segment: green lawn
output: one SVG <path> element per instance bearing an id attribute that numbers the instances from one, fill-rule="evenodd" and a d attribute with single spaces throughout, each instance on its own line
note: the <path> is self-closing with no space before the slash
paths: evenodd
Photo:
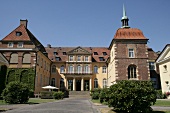
<path id="1" fill-rule="evenodd" d="M 154 106 L 169 106 L 170 108 L 170 100 L 157 100 Z"/>
<path id="2" fill-rule="evenodd" d="M 54 99 L 46 99 L 34 98 L 30 98 L 27 104 L 37 104 L 50 102 L 57 101 Z M 0 100 L 0 105 L 5 105 L 8 104 L 4 102 L 6 101 Z"/>

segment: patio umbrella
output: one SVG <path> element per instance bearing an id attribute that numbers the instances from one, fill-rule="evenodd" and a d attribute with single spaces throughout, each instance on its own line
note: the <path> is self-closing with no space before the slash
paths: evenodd
<path id="1" fill-rule="evenodd" d="M 55 89 L 59 89 L 59 88 L 52 86 L 48 85 L 48 86 L 41 87 L 44 89 L 50 89 L 48 90 Z"/>

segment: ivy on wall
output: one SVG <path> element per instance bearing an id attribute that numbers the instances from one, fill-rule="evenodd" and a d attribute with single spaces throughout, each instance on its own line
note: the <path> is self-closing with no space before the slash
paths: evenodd
<path id="1" fill-rule="evenodd" d="M 6 76 L 7 68 L 6 66 L 1 66 L 0 69 L 0 96 L 3 90 L 4 89 L 5 89 Z"/>
<path id="2" fill-rule="evenodd" d="M 6 80 L 7 80 L 6 82 L 7 84 L 13 81 L 17 81 L 22 82 L 27 84 L 30 90 L 34 91 L 34 86 L 35 74 L 35 70 L 31 68 L 8 68 L 7 73 Z"/>

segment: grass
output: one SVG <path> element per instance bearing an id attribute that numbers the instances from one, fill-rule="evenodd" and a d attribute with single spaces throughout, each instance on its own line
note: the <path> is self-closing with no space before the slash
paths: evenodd
<path id="1" fill-rule="evenodd" d="M 161 106 L 170 107 L 170 100 L 157 100 L 154 106 Z"/>
<path id="2" fill-rule="evenodd" d="M 30 98 L 28 102 L 28 103 L 25 104 L 39 104 L 44 103 L 57 101 L 54 99 L 46 99 L 34 98 Z M 0 105 L 7 105 L 9 103 L 4 102 L 6 101 L 0 100 Z"/>

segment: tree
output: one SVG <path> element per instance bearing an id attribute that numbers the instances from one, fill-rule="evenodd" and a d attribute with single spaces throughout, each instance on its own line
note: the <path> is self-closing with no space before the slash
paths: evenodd
<path id="1" fill-rule="evenodd" d="M 114 108 L 115 111 L 124 112 L 134 113 L 141 112 L 148 113 L 152 111 L 151 107 L 150 106 L 154 104 L 155 104 L 156 100 L 156 92 L 152 85 L 152 82 L 148 81 L 136 81 L 124 80 L 117 83 L 118 84 L 113 85 L 109 88 L 108 95 L 108 104 L 109 106 Z"/>
<path id="2" fill-rule="evenodd" d="M 15 82 L 10 82 L 3 91 L 2 94 L 3 99 L 8 103 L 13 104 L 20 103 L 24 103 L 28 102 L 29 98 L 29 93 L 30 93 L 29 89 L 27 85 L 23 83 L 14 81 Z"/>

